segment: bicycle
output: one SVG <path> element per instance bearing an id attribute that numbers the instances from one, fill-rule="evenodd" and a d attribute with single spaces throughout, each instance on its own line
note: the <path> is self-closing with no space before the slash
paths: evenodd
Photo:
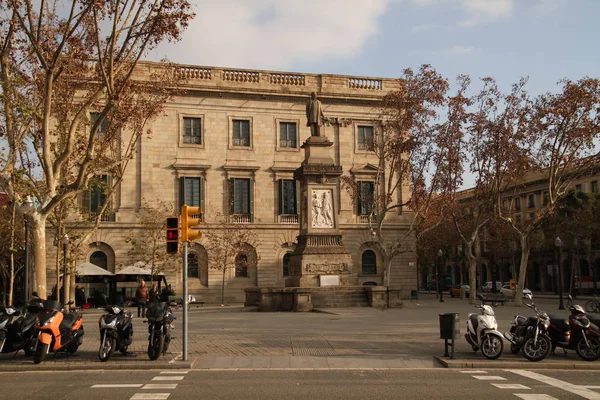
<path id="1" fill-rule="evenodd" d="M 600 301 L 596 296 L 594 293 L 594 299 L 587 301 L 584 306 L 586 311 L 592 313 L 600 313 Z"/>

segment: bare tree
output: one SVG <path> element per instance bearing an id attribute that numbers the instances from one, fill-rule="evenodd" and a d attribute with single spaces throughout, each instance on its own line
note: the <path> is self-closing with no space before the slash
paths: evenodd
<path id="1" fill-rule="evenodd" d="M 226 216 L 217 215 L 215 219 L 221 222 L 210 225 L 209 229 L 204 230 L 203 240 L 209 256 L 209 262 L 210 268 L 220 271 L 222 275 L 221 286 L 221 305 L 224 305 L 225 286 L 228 271 L 234 269 L 239 269 L 238 273 L 242 275 L 247 274 L 250 268 L 256 268 L 260 256 L 253 250 L 256 248 L 257 238 L 256 232 L 249 225 L 229 223 Z"/>
<path id="2" fill-rule="evenodd" d="M 118 0 L 97 1 L 75 0 L 71 2 L 19 0 L 3 1 L 5 10 L 0 17 L 0 82 L 2 93 L 0 97 L 0 133 L 6 150 L 0 157 L 0 185 L 6 188 L 15 202 L 22 203 L 22 196 L 32 193 L 36 198 L 36 208 L 31 214 L 36 281 L 39 296 L 46 297 L 46 220 L 54 208 L 67 198 L 75 196 L 88 188 L 91 179 L 102 174 L 116 174 L 133 155 L 138 139 L 144 132 L 145 123 L 161 113 L 179 78 L 172 68 L 156 68 L 152 71 L 142 71 L 138 68 L 141 57 L 162 42 L 178 40 L 193 15 L 188 0 L 142 0 L 128 3 Z M 23 175 L 22 181 L 27 187 L 26 192 L 17 192 L 9 179 L 15 172 Z"/>

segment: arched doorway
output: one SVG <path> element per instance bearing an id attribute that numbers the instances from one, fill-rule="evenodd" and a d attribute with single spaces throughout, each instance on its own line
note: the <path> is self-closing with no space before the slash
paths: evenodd
<path id="1" fill-rule="evenodd" d="M 90 263 L 91 263 L 97 266 L 106 270 L 108 270 L 108 258 L 106 254 L 104 252 L 100 251 L 94 251 L 90 256 Z"/>

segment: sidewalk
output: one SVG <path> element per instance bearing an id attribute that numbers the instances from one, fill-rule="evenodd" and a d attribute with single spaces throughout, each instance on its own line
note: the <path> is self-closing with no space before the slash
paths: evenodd
<path id="1" fill-rule="evenodd" d="M 582 362 L 572 350 L 565 359 L 559 349 L 556 355 L 537 363 L 529 362 L 522 357 L 511 355 L 506 341 L 503 355 L 497 360 L 487 360 L 479 353 L 475 354 L 462 336 L 457 338 L 455 360 L 444 359 L 444 342 L 439 337 L 439 314 L 450 312 L 459 313 L 461 334 L 465 332 L 464 323 L 468 313 L 478 310 L 466 300 L 446 298 L 441 304 L 433 294 L 421 294 L 418 301 L 407 301 L 403 309 L 380 310 L 369 308 L 326 309 L 310 313 L 257 313 L 240 305 L 192 307 L 189 312 L 188 360 L 182 362 L 182 308 L 174 308 L 177 317 L 174 335 L 168 354 L 155 361 L 148 360 L 146 326 L 141 318 L 134 318 L 134 340 L 130 349 L 132 355 L 126 357 L 116 352 L 108 362 L 101 363 L 97 356 L 99 344 L 98 320 L 103 310 L 84 310 L 85 340 L 75 356 L 64 353 L 50 354 L 42 364 L 36 365 L 21 352 L 17 354 L 0 354 L 0 371 L 135 369 L 168 369 L 175 368 L 211 370 L 300 369 L 387 369 L 410 368 L 537 368 L 600 369 L 600 362 Z M 495 308 L 500 331 L 505 332 L 516 314 L 529 315 L 529 308 L 508 305 Z M 537 304 L 539 308 L 556 314 L 556 299 L 539 299 Z"/>

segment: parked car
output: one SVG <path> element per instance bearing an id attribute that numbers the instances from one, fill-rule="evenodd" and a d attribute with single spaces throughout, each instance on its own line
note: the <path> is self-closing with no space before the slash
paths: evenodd
<path id="1" fill-rule="evenodd" d="M 465 296 L 469 296 L 469 292 L 470 288 L 469 285 L 462 284 L 464 285 L 453 285 L 449 292 L 451 298 L 452 297 L 460 297 L 461 295 L 461 290 L 462 288 L 465 292 Z"/>
<path id="2" fill-rule="evenodd" d="M 483 292 L 492 292 L 493 288 L 492 286 L 493 282 L 494 281 L 488 281 L 481 288 Z M 498 281 L 496 281 L 495 284 L 495 289 L 499 291 L 503 287 L 502 282 Z"/>
<path id="3" fill-rule="evenodd" d="M 509 284 L 504 284 L 500 290 L 500 292 L 507 296 L 511 298 L 514 297 L 514 289 L 511 289 Z M 532 296 L 532 291 L 524 287 L 523 292 L 523 298 L 526 298 L 528 294 Z"/>

